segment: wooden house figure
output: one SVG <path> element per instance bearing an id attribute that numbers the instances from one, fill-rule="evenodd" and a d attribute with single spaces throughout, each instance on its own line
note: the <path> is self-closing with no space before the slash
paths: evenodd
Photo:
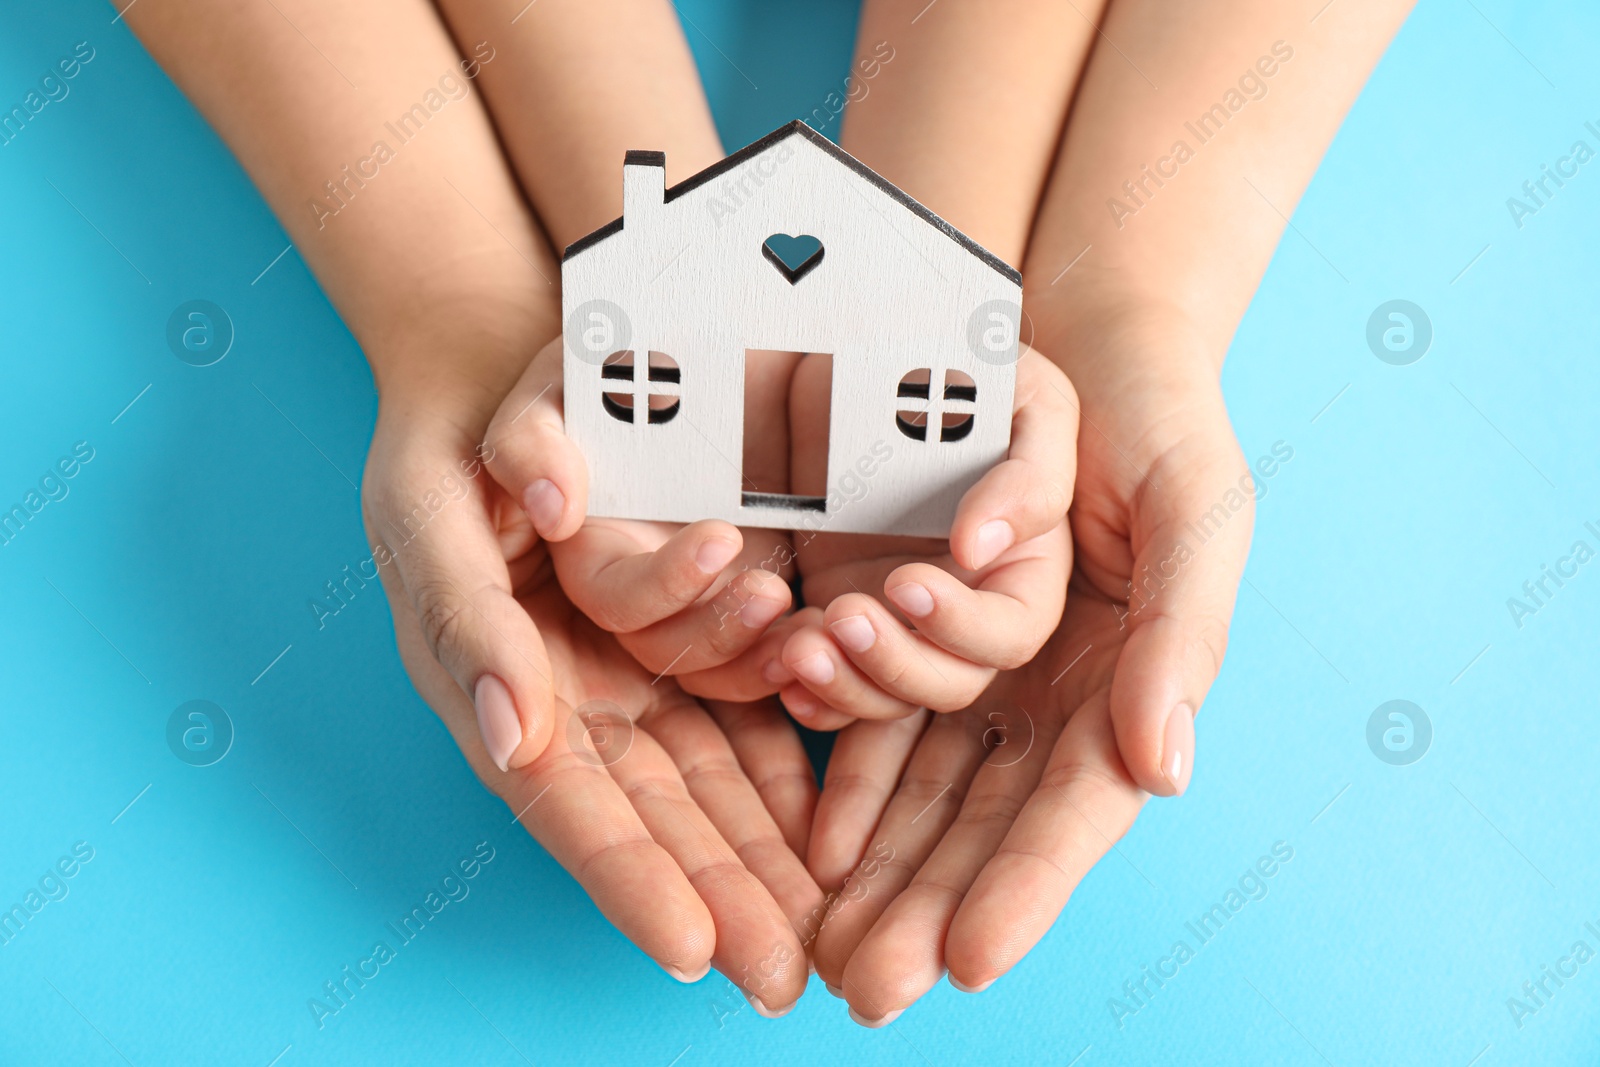
<path id="1" fill-rule="evenodd" d="M 744 526 L 946 537 L 962 494 L 1008 452 L 1021 312 L 1021 275 L 799 120 L 666 190 L 662 153 L 628 152 L 623 166 L 624 216 L 570 245 L 562 256 L 565 427 L 590 464 L 589 513 L 594 516 L 686 522 L 717 517 Z M 744 426 L 744 380 L 747 356 L 772 350 L 832 355 L 825 496 L 793 496 L 754 491 L 742 469 Z M 821 243 L 801 262 L 785 262 L 779 243 L 805 234 Z"/>

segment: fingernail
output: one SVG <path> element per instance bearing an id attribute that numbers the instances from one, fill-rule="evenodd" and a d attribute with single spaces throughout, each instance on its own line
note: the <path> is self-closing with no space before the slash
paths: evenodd
<path id="1" fill-rule="evenodd" d="M 781 615 L 786 606 L 785 602 L 763 598 L 753 598 L 740 609 L 739 617 L 742 624 L 751 629 L 762 629 L 769 625 Z"/>
<path id="2" fill-rule="evenodd" d="M 995 980 L 991 979 L 975 986 L 968 986 L 958 980 L 953 976 L 946 976 L 950 985 L 959 991 L 964 993 L 973 994 L 981 992 L 992 986 Z"/>
<path id="3" fill-rule="evenodd" d="M 541 537 L 547 537 L 559 525 L 566 503 L 564 495 L 554 483 L 547 479 L 539 479 L 532 483 L 526 491 L 523 502 L 525 510 L 530 517 L 536 530 Z"/>
<path id="4" fill-rule="evenodd" d="M 794 680 L 792 674 L 777 657 L 768 661 L 762 671 L 762 679 L 769 683 L 782 686 Z"/>
<path id="5" fill-rule="evenodd" d="M 885 591 L 891 602 L 908 616 L 915 618 L 922 618 L 932 613 L 935 607 L 935 601 L 930 591 L 920 583 L 908 582 Z"/>
<path id="6" fill-rule="evenodd" d="M 1174 791 L 1174 795 L 1181 795 L 1187 786 L 1192 770 L 1194 739 L 1194 710 L 1186 703 L 1179 703 L 1169 714 L 1163 736 L 1162 775 Z"/>
<path id="7" fill-rule="evenodd" d="M 791 715 L 800 720 L 805 721 L 814 718 L 822 705 L 808 693 L 796 692 L 782 698 L 782 702 Z"/>
<path id="8" fill-rule="evenodd" d="M 698 568 L 705 574 L 719 574 L 734 558 L 740 550 L 740 545 L 722 538 L 715 538 L 702 543 L 696 551 L 695 561 Z"/>
<path id="9" fill-rule="evenodd" d="M 481 734 L 488 754 L 496 766 L 503 772 L 507 770 L 510 757 L 522 742 L 522 729 L 512 696 L 505 683 L 492 674 L 485 674 L 479 678 L 474 691 L 474 701 Z"/>
<path id="10" fill-rule="evenodd" d="M 664 970 L 676 980 L 682 983 L 691 984 L 698 982 L 708 974 L 711 968 L 708 961 L 698 972 L 692 975 L 677 967 L 662 965 Z"/>
<path id="11" fill-rule="evenodd" d="M 826 685 L 834 679 L 835 669 L 830 657 L 824 652 L 818 651 L 795 663 L 791 668 L 798 677 L 815 685 Z"/>
<path id="12" fill-rule="evenodd" d="M 794 1009 L 795 1002 L 780 1010 L 769 1009 L 756 995 L 746 993 L 747 999 L 756 1012 L 764 1018 L 773 1019 L 780 1018 Z"/>
<path id="13" fill-rule="evenodd" d="M 844 618 L 830 624 L 829 629 L 841 645 L 854 652 L 862 653 L 867 651 L 875 644 L 876 634 L 871 622 L 864 616 L 858 615 Z"/>
<path id="14" fill-rule="evenodd" d="M 876 1029 L 881 1028 L 893 1022 L 902 1014 L 904 1009 L 899 1009 L 892 1011 L 877 1019 L 869 1019 L 863 1016 L 852 1007 L 848 1009 L 850 1018 L 863 1027 Z"/>
<path id="15" fill-rule="evenodd" d="M 993 520 L 980 526 L 978 530 L 974 564 L 976 569 L 986 566 L 1012 545 L 1015 540 L 1015 533 L 1009 523 L 1003 520 Z"/>
<path id="16" fill-rule="evenodd" d="M 823 983 L 827 992 L 836 998 L 843 999 L 844 995 L 841 988 L 827 983 Z"/>

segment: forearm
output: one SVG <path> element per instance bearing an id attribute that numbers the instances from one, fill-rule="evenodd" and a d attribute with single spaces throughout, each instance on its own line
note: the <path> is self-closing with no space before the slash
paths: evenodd
<path id="1" fill-rule="evenodd" d="M 559 331 L 555 264 L 500 155 L 490 123 L 463 70 L 455 47 L 428 3 L 354 0 L 336 6 L 291 0 L 268 4 L 218 5 L 192 0 L 142 0 L 126 17 L 145 45 L 235 152 L 370 359 L 381 392 L 396 384 L 503 396 L 538 345 Z"/>
<path id="2" fill-rule="evenodd" d="M 985 0 L 946 0 L 934 7 L 925 0 L 867 0 L 863 7 L 842 135 L 842 146 L 1008 263 L 1021 264 L 1027 238 L 1078 76 L 1095 35 L 1092 22 L 1102 7 L 1100 0 L 1081 0 L 1075 6 L 1054 0 L 1028 0 L 997 6 Z"/>
<path id="3" fill-rule="evenodd" d="M 1037 220 L 1024 272 L 1030 315 L 1074 376 L 1092 381 L 1092 368 L 1071 365 L 1074 352 L 1094 350 L 1074 339 L 1130 313 L 1168 319 L 1194 338 L 1196 351 L 1217 370 L 1285 226 L 1349 107 L 1412 5 L 1408 0 L 1326 7 L 1318 16 L 1315 4 L 1285 5 L 1274 0 L 1208 0 L 1176 6 L 1156 0 L 1114 0 L 1103 28 L 1106 40 L 1095 48 Z"/>
<path id="4" fill-rule="evenodd" d="M 629 149 L 664 151 L 669 186 L 717 161 L 723 154 L 693 59 L 672 5 L 666 0 L 590 0 L 570 4 L 530 3 L 525 0 L 438 0 L 462 51 L 481 39 L 492 42 L 497 58 L 478 79 L 516 172 L 556 250 L 622 214 L 622 158 Z"/>

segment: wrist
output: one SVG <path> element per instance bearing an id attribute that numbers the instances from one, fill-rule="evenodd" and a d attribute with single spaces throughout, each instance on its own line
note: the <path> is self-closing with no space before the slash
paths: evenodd
<path id="1" fill-rule="evenodd" d="M 1134 381 L 1158 380 L 1172 385 L 1216 389 L 1227 345 L 1211 339 L 1211 332 L 1184 307 L 1164 294 L 1152 293 L 1114 277 L 1088 273 L 1070 282 L 1064 277 L 1053 287 L 1047 281 L 1036 287 L 1025 277 L 1023 338 L 1062 368 L 1087 403 Z"/>
<path id="2" fill-rule="evenodd" d="M 548 298 L 540 291 L 527 290 L 533 297 L 497 293 L 483 287 L 436 291 L 414 299 L 393 302 L 384 313 L 372 317 L 356 333 L 371 366 L 380 401 L 385 406 L 423 407 L 459 413 L 482 412 L 484 426 L 540 348 L 560 333 L 559 307 L 553 293 Z"/>

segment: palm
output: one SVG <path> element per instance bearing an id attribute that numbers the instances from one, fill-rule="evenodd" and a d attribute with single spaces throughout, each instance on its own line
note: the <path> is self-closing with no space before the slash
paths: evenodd
<path id="1" fill-rule="evenodd" d="M 1185 389 L 1131 376 L 1085 398 L 1073 519 L 1076 569 L 1061 625 L 1032 664 L 1000 676 L 968 712 L 934 718 L 908 753 L 885 755 L 887 724 L 859 722 L 840 733 L 811 842 L 811 855 L 865 857 L 843 889 L 858 901 L 829 919 L 818 942 L 817 968 L 863 1018 L 878 1019 L 905 1007 L 948 973 L 969 987 L 981 987 L 1013 966 L 1049 928 L 1082 876 L 1129 827 L 1147 795 L 1140 787 L 1160 761 L 1160 748 L 1130 752 L 1130 741 L 1148 740 L 1152 692 L 1183 684 L 1197 657 L 1213 672 L 1221 653 L 1196 617 L 1226 628 L 1226 611 L 1204 598 L 1211 583 L 1237 582 L 1250 527 L 1246 508 L 1210 544 L 1177 546 L 1190 522 L 1237 477 L 1237 451 L 1214 385 Z M 861 758 L 868 750 L 884 771 L 873 772 Z"/>
<path id="2" fill-rule="evenodd" d="M 778 898 L 786 913 L 798 915 L 815 903 L 813 889 L 767 808 L 792 827 L 797 799 L 792 793 L 757 797 L 751 778 L 765 782 L 804 767 L 804 755 L 798 744 L 782 745 L 783 733 L 792 734 L 772 702 L 737 705 L 693 699 L 670 680 L 649 672 L 612 636 L 587 619 L 563 594 L 539 546 L 511 566 L 516 596 L 544 636 L 555 700 L 555 720 L 551 747 L 524 770 L 534 779 L 546 781 L 578 769 L 573 761 L 589 768 L 604 766 L 619 792 L 605 790 L 613 807 L 626 795 L 664 801 L 663 790 L 671 792 L 673 805 L 698 804 L 723 837 Z M 575 793 L 559 801 L 575 817 L 596 798 Z M 617 842 L 592 836 L 582 843 L 595 851 L 581 859 L 586 863 Z M 574 821 L 555 811 L 542 821 Z M 762 755 L 779 766 L 759 765 Z M 740 757 L 756 765 L 741 767 Z"/>
<path id="3" fill-rule="evenodd" d="M 820 903 L 820 894 L 794 851 L 805 843 L 786 840 L 769 808 L 794 829 L 809 810 L 809 796 L 792 788 L 795 776 L 806 772 L 804 754 L 774 704 L 736 705 L 696 702 L 670 680 L 649 672 L 616 639 L 586 618 L 561 591 L 541 545 L 510 564 L 514 593 L 544 637 L 555 699 L 553 740 L 544 754 L 520 772 L 512 804 L 532 805 L 522 821 L 587 886 L 604 914 L 643 947 L 653 938 L 682 939 L 695 925 L 684 918 L 703 914 L 715 944 L 713 963 L 746 991 L 774 1007 L 790 1004 L 803 990 L 807 974 L 805 950 L 793 931 Z M 777 784 L 778 791 L 759 792 L 752 780 Z"/>
<path id="4" fill-rule="evenodd" d="M 556 859 L 584 885 L 604 915 L 653 959 L 691 979 L 708 960 L 769 1008 L 785 1007 L 802 993 L 808 972 L 795 927 L 821 900 L 795 851 L 803 848 L 811 797 L 793 784 L 809 776 L 803 751 L 774 706 L 698 704 L 670 680 L 649 674 L 613 637 L 590 622 L 560 590 L 548 552 L 520 507 L 488 477 L 481 477 L 394 553 L 397 566 L 383 570 L 401 653 L 418 689 L 441 716 L 477 773 Z M 525 765 L 501 772 L 487 754 L 471 702 L 440 660 L 467 629 L 504 655 L 502 671 L 524 670 L 548 692 L 549 745 Z M 474 437 L 452 431 L 405 437 L 405 447 L 391 445 L 382 419 L 368 470 L 368 530 L 399 540 L 397 523 L 383 516 L 390 498 L 410 499 L 412 486 L 471 454 Z M 437 570 L 438 547 L 470 543 L 462 531 L 484 531 L 476 551 L 497 555 L 494 581 L 480 589 L 465 589 Z M 779 812 L 786 825 L 782 831 L 768 810 Z"/>

